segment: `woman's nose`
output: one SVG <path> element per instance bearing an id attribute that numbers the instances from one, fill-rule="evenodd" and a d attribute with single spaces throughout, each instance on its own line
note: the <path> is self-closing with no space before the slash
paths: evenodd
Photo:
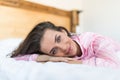
<path id="1" fill-rule="evenodd" d="M 62 51 L 66 51 L 66 46 L 61 44 L 60 44 L 56 46 L 58 47 L 58 49 Z"/>

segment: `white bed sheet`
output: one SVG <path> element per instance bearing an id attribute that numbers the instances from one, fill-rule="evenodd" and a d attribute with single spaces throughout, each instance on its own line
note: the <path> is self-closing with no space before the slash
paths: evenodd
<path id="1" fill-rule="evenodd" d="M 0 41 L 0 80 L 120 80 L 120 70 L 118 69 L 104 68 L 100 67 L 96 67 L 80 64 L 69 64 L 61 62 L 57 63 L 51 62 L 44 63 L 44 64 L 31 61 L 27 62 L 28 61 L 17 61 L 11 58 L 5 56 L 9 53 L 14 49 L 16 48 L 18 44 L 23 40 L 20 39 L 10 39 L 6 40 Z"/>

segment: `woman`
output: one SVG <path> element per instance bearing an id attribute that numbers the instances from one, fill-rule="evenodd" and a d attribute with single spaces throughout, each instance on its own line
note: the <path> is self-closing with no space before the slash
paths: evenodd
<path id="1" fill-rule="evenodd" d="M 55 26 L 53 23 L 49 22 L 42 22 L 35 26 L 32 31 L 31 31 L 23 42 L 13 53 L 11 57 L 13 57 L 17 60 L 31 60 L 39 62 L 53 61 L 57 62 L 61 61 L 64 62 L 68 62 L 68 63 L 73 61 L 80 63 L 96 66 L 112 67 L 116 68 L 119 67 L 120 63 L 119 57 L 118 57 L 120 50 L 120 44 L 110 39 L 95 33 L 87 32 L 80 35 L 72 35 L 64 28 L 60 26 Z"/>

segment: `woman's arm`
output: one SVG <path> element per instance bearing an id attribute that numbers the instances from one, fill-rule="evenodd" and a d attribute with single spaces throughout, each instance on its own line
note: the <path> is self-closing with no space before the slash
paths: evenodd
<path id="1" fill-rule="evenodd" d="M 79 60 L 77 60 L 73 58 L 63 57 L 57 57 L 46 55 L 32 54 L 28 54 L 30 55 L 18 56 L 13 59 L 19 60 L 30 61 L 43 62 L 49 62 L 47 61 L 56 62 L 65 62 L 73 64 L 79 64 L 82 62 Z"/>
<path id="2" fill-rule="evenodd" d="M 37 54 L 26 54 L 28 55 L 24 55 L 20 56 L 22 55 L 14 57 L 15 60 L 19 60 L 30 61 L 36 61 L 36 60 L 39 55 Z"/>
<path id="3" fill-rule="evenodd" d="M 96 58 L 95 61 L 96 59 L 95 63 L 96 61 L 96 66 L 112 67 L 117 67 L 119 65 L 120 61 L 118 56 L 117 55 L 117 51 L 120 51 L 120 44 L 113 40 L 109 38 L 103 36 L 100 36 L 96 37 L 96 38 L 94 42 L 93 49 L 95 53 Z"/>
<path id="4" fill-rule="evenodd" d="M 29 54 L 25 55 L 21 55 L 14 58 L 16 60 L 20 60 L 29 61 L 33 61 L 42 62 L 46 62 L 50 60 L 48 59 L 52 56 L 45 55 L 33 54 Z"/>
<path id="5" fill-rule="evenodd" d="M 36 60 L 38 62 L 45 62 L 49 61 L 54 62 L 65 62 L 73 64 L 81 64 L 83 62 L 80 60 L 76 60 L 75 58 L 61 57 L 57 57 L 46 55 L 39 55 Z"/>

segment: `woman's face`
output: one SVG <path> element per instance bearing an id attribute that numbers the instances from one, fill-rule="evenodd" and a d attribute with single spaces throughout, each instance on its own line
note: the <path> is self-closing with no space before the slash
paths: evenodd
<path id="1" fill-rule="evenodd" d="M 49 29 L 48 28 L 45 32 L 43 37 L 41 41 L 41 51 L 47 54 L 53 56 L 55 56 L 64 57 L 62 56 L 67 57 L 72 57 L 76 55 L 77 55 L 78 50 L 77 46 L 78 48 L 78 46 L 71 38 L 67 36 L 66 32 L 62 31 L 63 32 L 56 31 Z"/>

